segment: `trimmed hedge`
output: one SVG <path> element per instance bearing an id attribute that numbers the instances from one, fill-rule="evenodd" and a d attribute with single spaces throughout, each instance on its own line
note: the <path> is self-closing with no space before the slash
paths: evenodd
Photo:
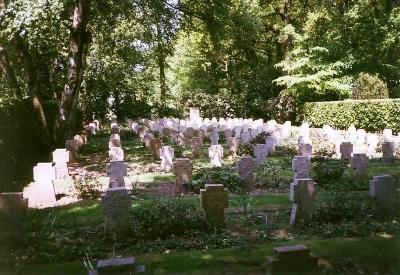
<path id="1" fill-rule="evenodd" d="M 400 99 L 379 99 L 377 100 L 351 100 L 327 102 L 310 102 L 305 104 L 301 115 L 301 119 L 308 122 L 312 127 L 321 127 L 326 124 L 339 129 L 346 129 L 353 124 L 357 128 L 361 128 L 370 131 L 378 131 L 386 128 L 390 128 L 394 131 L 400 131 Z"/>

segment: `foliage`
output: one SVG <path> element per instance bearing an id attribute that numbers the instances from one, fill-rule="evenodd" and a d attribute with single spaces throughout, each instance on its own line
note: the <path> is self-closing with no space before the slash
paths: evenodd
<path id="1" fill-rule="evenodd" d="M 297 155 L 298 153 L 298 151 L 295 145 L 286 143 L 288 144 L 284 144 L 276 146 L 274 152 L 269 155 L 274 156 L 278 156 L 289 157 L 291 158 Z"/>
<path id="2" fill-rule="evenodd" d="M 98 179 L 89 177 L 81 177 L 81 178 L 74 180 L 74 185 L 77 197 L 80 199 L 87 200 L 92 200 L 97 199 L 100 197 L 102 185 L 99 181 Z"/>
<path id="3" fill-rule="evenodd" d="M 262 186 L 268 188 L 277 188 L 281 184 L 283 180 L 282 169 L 281 165 L 275 163 L 269 164 L 271 163 L 267 163 L 262 165 L 258 165 L 256 168 L 256 181 Z"/>
<path id="4" fill-rule="evenodd" d="M 399 116 L 400 112 L 400 100 L 396 99 L 385 99 L 381 100 L 351 100 L 332 102 L 324 102 L 308 103 L 304 106 L 303 115 L 303 120 L 309 122 L 312 127 L 321 127 L 326 124 L 339 129 L 346 129 L 352 125 L 353 125 L 357 128 L 365 129 L 367 131 L 373 131 L 382 130 L 386 128 L 390 128 L 394 131 L 400 131 L 400 120 Z"/>
<path id="5" fill-rule="evenodd" d="M 352 98 L 358 100 L 381 99 L 385 99 L 389 97 L 389 93 L 388 91 L 387 84 L 382 81 L 376 74 L 375 76 L 368 74 L 364 73 L 360 73 L 359 77 L 355 82 L 353 86 Z"/>
<path id="6" fill-rule="evenodd" d="M 347 166 L 343 161 L 335 159 L 324 159 L 326 160 L 322 160 L 315 163 L 314 164 L 313 170 L 315 174 L 315 181 L 320 185 L 318 186 L 324 187 L 336 181 L 339 185 L 341 180 L 342 176 L 347 169 Z"/>
<path id="7" fill-rule="evenodd" d="M 134 221 L 134 235 L 139 239 L 156 239 L 161 238 L 163 239 L 172 236 L 178 236 L 186 232 L 194 230 L 205 230 L 205 221 L 202 214 L 194 204 L 183 199 L 175 199 L 173 200 L 158 200 L 149 202 L 132 212 L 132 217 Z"/>
<path id="8" fill-rule="evenodd" d="M 248 155 L 254 157 L 254 145 L 250 143 L 248 144 L 240 143 L 238 147 L 236 155 L 237 154 L 239 156 L 243 156 Z M 264 142 L 265 144 L 265 141 Z"/>
<path id="9" fill-rule="evenodd" d="M 263 132 L 259 134 L 255 137 L 256 138 L 251 139 L 250 143 L 254 145 L 259 144 L 265 144 L 266 142 L 266 140 L 271 134 L 267 132 Z"/>

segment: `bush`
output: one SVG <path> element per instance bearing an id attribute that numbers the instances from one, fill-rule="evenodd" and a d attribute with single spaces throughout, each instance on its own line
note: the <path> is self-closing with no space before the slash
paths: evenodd
<path id="1" fill-rule="evenodd" d="M 372 75 L 365 73 L 361 73 L 358 78 L 355 82 L 353 87 L 353 91 L 352 98 L 361 100 L 378 99 L 384 99 L 389 97 L 389 93 L 388 91 L 387 84 L 380 79 L 379 79 L 378 75 Z"/>
<path id="2" fill-rule="evenodd" d="M 382 99 L 380 100 L 353 100 L 326 102 L 312 102 L 306 103 L 303 109 L 302 119 L 314 127 L 321 127 L 326 124 L 339 129 L 346 129 L 352 125 L 353 125 L 357 128 L 365 129 L 367 131 L 378 131 L 386 128 L 390 128 L 395 131 L 400 131 L 400 99 Z"/>
<path id="3" fill-rule="evenodd" d="M 280 183 L 284 180 L 282 172 L 282 168 L 279 164 L 269 163 L 267 164 L 260 165 L 256 167 L 257 176 L 256 178 L 259 184 L 263 185 L 267 188 L 271 188 L 269 187 L 275 188 L 279 187 Z"/>
<path id="4" fill-rule="evenodd" d="M 74 184 L 78 199 L 90 200 L 97 199 L 100 197 L 102 184 L 95 178 L 92 178 L 84 177 L 77 180 L 74 180 Z"/>
<path id="5" fill-rule="evenodd" d="M 205 220 L 202 213 L 198 209 L 194 203 L 183 199 L 176 199 L 172 200 L 162 200 L 150 201 L 149 203 L 145 203 L 140 208 L 136 208 L 133 212 L 134 235 L 139 239 L 152 239 L 165 238 L 173 235 L 178 236 L 183 235 L 186 231 L 205 229 Z"/>
<path id="6" fill-rule="evenodd" d="M 341 179 L 343 175 L 347 168 L 347 166 L 343 161 L 334 159 L 328 159 L 318 162 L 314 165 L 315 181 L 322 187 L 323 187 Z"/>

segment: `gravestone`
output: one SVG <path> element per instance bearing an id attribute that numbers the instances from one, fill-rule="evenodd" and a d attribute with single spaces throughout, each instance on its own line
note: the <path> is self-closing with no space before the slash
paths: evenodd
<path id="1" fill-rule="evenodd" d="M 292 246 L 276 247 L 273 249 L 274 253 L 274 256 L 268 256 L 266 266 L 266 275 L 292 274 L 318 274 L 318 258 L 310 255 L 310 250 L 306 246 L 302 245 L 294 245 Z"/>
<path id="2" fill-rule="evenodd" d="M 194 107 L 190 107 L 189 110 L 189 118 L 191 122 L 197 122 L 200 118 L 200 112 L 199 108 Z"/>
<path id="3" fill-rule="evenodd" d="M 108 163 L 106 168 L 107 172 L 107 176 L 109 177 L 109 188 L 124 187 L 125 185 L 124 177 L 127 175 L 127 168 L 126 164 L 122 161 L 110 161 L 110 163 Z"/>
<path id="4" fill-rule="evenodd" d="M 379 140 L 378 136 L 375 134 L 367 134 L 367 156 L 372 157 L 376 154 L 376 150 Z"/>
<path id="5" fill-rule="evenodd" d="M 101 195 L 101 201 L 103 212 L 106 217 L 105 228 L 106 234 L 110 237 L 114 239 L 122 239 L 128 236 L 130 231 L 129 218 L 129 212 L 131 208 L 131 196 L 129 191 L 123 187 L 107 188 L 106 192 Z"/>
<path id="6" fill-rule="evenodd" d="M 224 132 L 225 138 L 225 139 L 228 143 L 228 140 L 232 137 L 233 133 L 232 129 L 228 128 L 227 129 L 226 128 Z"/>
<path id="7" fill-rule="evenodd" d="M 382 154 L 383 152 L 382 158 L 383 162 L 388 163 L 393 161 L 395 150 L 395 142 L 394 142 L 387 141 L 382 143 Z"/>
<path id="8" fill-rule="evenodd" d="M 128 257 L 126 258 L 116 258 L 99 260 L 97 263 L 96 270 L 91 271 L 88 275 L 99 275 L 132 274 L 142 273 L 145 272 L 145 267 L 142 265 L 137 265 L 134 257 Z"/>
<path id="9" fill-rule="evenodd" d="M 13 218 L 18 219 L 22 217 L 25 213 L 28 207 L 28 199 L 24 198 L 22 192 L 17 192 L 19 193 L 0 193 L 0 213 L 9 216 L 13 216 Z"/>
<path id="10" fill-rule="evenodd" d="M 119 147 L 114 147 L 109 150 L 109 157 L 110 161 L 123 161 L 124 159 L 124 151 Z"/>
<path id="11" fill-rule="evenodd" d="M 29 207 L 40 207 L 47 204 L 51 204 L 56 202 L 55 190 L 53 182 L 55 179 L 55 168 L 52 163 L 38 163 L 33 169 L 33 177 L 34 181 L 24 188 L 23 192 L 23 196 L 28 199 Z"/>
<path id="12" fill-rule="evenodd" d="M 230 153 L 235 154 L 236 154 L 236 153 L 238 149 L 239 144 L 238 139 L 237 137 L 230 137 L 228 140 L 228 144 Z"/>
<path id="13" fill-rule="evenodd" d="M 292 202 L 292 208 L 290 221 L 290 225 L 294 225 L 296 223 L 300 220 L 304 220 L 306 223 L 310 220 L 312 212 L 315 207 L 316 185 L 311 178 L 303 178 L 301 179 L 296 179 L 291 183 L 290 190 L 290 199 Z"/>
<path id="14" fill-rule="evenodd" d="M 223 151 L 223 147 L 220 145 L 211 145 L 208 150 L 210 161 L 211 165 L 218 167 L 221 167 L 222 165 Z"/>
<path id="15" fill-rule="evenodd" d="M 353 150 L 353 144 L 350 142 L 342 142 L 340 146 L 341 159 L 346 162 L 349 163 L 351 159 Z"/>
<path id="16" fill-rule="evenodd" d="M 224 218 L 224 209 L 228 207 L 228 193 L 222 184 L 205 184 L 205 189 L 200 189 L 200 200 L 202 209 L 205 211 L 207 223 L 214 227 L 223 227 L 225 223 Z"/>
<path id="17" fill-rule="evenodd" d="M 268 154 L 270 154 L 274 152 L 276 148 L 277 144 L 277 142 L 275 138 L 276 137 L 271 136 L 270 137 L 266 139 L 266 143 L 268 148 Z"/>
<path id="18" fill-rule="evenodd" d="M 167 137 L 171 137 L 171 129 L 169 128 L 163 128 L 162 131 L 163 136 Z"/>
<path id="19" fill-rule="evenodd" d="M 218 145 L 219 137 L 218 131 L 212 131 L 210 135 L 211 146 L 212 145 Z"/>
<path id="20" fill-rule="evenodd" d="M 153 135 L 149 133 L 145 133 L 143 136 L 143 138 L 142 142 L 143 142 L 145 147 L 148 148 L 150 148 L 151 144 L 151 140 L 153 139 Z"/>
<path id="21" fill-rule="evenodd" d="M 254 159 L 250 156 L 243 156 L 237 162 L 237 169 L 244 186 L 248 189 L 253 189 L 254 187 L 254 178 L 253 174 L 256 164 Z"/>
<path id="22" fill-rule="evenodd" d="M 241 133 L 242 129 L 240 126 L 235 126 L 234 129 L 234 133 L 235 137 L 239 138 L 241 137 Z"/>
<path id="23" fill-rule="evenodd" d="M 365 154 L 359 153 L 361 154 L 353 154 L 351 161 L 352 174 L 353 180 L 356 180 L 364 178 L 367 174 L 368 162 L 368 158 Z"/>
<path id="24" fill-rule="evenodd" d="M 251 139 L 253 139 L 257 137 L 259 133 L 257 129 L 250 129 L 250 135 Z"/>
<path id="25" fill-rule="evenodd" d="M 254 154 L 256 157 L 255 161 L 257 165 L 263 164 L 266 162 L 266 158 L 268 154 L 268 148 L 267 144 L 257 144 L 254 149 Z"/>
<path id="26" fill-rule="evenodd" d="M 143 142 L 144 135 L 147 133 L 146 129 L 143 127 L 139 127 L 137 130 L 137 134 L 142 142 Z"/>
<path id="27" fill-rule="evenodd" d="M 111 134 L 119 134 L 120 133 L 120 129 L 119 129 L 118 125 L 116 125 L 114 124 L 111 128 Z"/>
<path id="28" fill-rule="evenodd" d="M 160 155 L 160 150 L 162 146 L 162 143 L 160 139 L 158 138 L 152 138 L 150 141 L 150 147 L 152 154 L 153 158 L 155 159 L 159 159 Z"/>
<path id="29" fill-rule="evenodd" d="M 189 139 L 193 138 L 195 132 L 194 128 L 190 127 L 188 127 L 186 131 L 186 135 L 187 139 Z"/>
<path id="30" fill-rule="evenodd" d="M 192 157 L 195 158 L 199 158 L 201 155 L 201 148 L 202 144 L 201 139 L 200 137 L 193 137 L 191 141 L 192 151 Z"/>
<path id="31" fill-rule="evenodd" d="M 116 147 L 121 147 L 121 142 L 119 134 L 111 134 L 109 142 L 109 149 Z"/>
<path id="32" fill-rule="evenodd" d="M 312 154 L 312 145 L 308 143 L 303 143 L 299 145 L 299 151 L 300 155 L 306 157 L 310 158 Z"/>
<path id="33" fill-rule="evenodd" d="M 13 244 L 21 240 L 25 240 L 26 232 L 23 225 L 24 217 L 27 211 L 28 205 L 28 199 L 24 198 L 22 192 L 18 193 L 0 193 L 0 220 L 2 239 L 2 245 L 6 247 L 8 243 Z"/>
<path id="34" fill-rule="evenodd" d="M 383 133 L 384 142 L 389 142 L 393 141 L 393 134 L 391 129 L 385 129 L 384 128 Z"/>
<path id="35" fill-rule="evenodd" d="M 69 152 L 65 149 L 56 149 L 52 154 L 53 161 L 55 164 L 55 179 L 58 180 L 68 180 L 69 178 L 69 173 L 68 169 L 67 162 L 69 162 Z"/>
<path id="36" fill-rule="evenodd" d="M 162 147 L 160 150 L 161 165 L 161 169 L 165 170 L 166 171 L 171 171 L 173 168 L 173 164 L 174 150 L 172 146 L 162 146 Z"/>
<path id="37" fill-rule="evenodd" d="M 75 140 L 67 140 L 65 144 L 65 147 L 66 149 L 69 153 L 69 162 L 75 162 L 77 161 L 77 157 L 79 149 L 80 149 L 81 145 L 79 145 L 79 141 Z"/>
<path id="38" fill-rule="evenodd" d="M 178 144 L 181 146 L 185 146 L 189 144 L 189 140 L 187 138 L 184 133 L 180 132 L 179 133 L 177 137 Z"/>
<path id="39" fill-rule="evenodd" d="M 395 180 L 392 176 L 388 175 L 381 175 L 379 176 L 374 176 L 370 182 L 370 190 L 369 192 L 372 197 L 376 198 L 376 203 L 380 214 L 387 215 L 395 215 L 399 212 L 396 204 L 397 194 L 397 188 Z"/>
<path id="40" fill-rule="evenodd" d="M 297 179 L 308 178 L 310 177 L 311 163 L 310 158 L 302 156 L 295 156 L 292 160 L 292 171 L 294 172 L 294 176 L 293 179 L 295 180 Z"/>
<path id="41" fill-rule="evenodd" d="M 174 188 L 174 193 L 177 194 L 181 194 L 182 192 L 182 187 L 184 183 L 188 183 L 191 180 L 193 167 L 192 162 L 190 159 L 186 158 L 177 158 L 173 165 L 174 165 L 174 171 L 176 178 Z"/>
<path id="42" fill-rule="evenodd" d="M 243 131 L 241 134 L 240 139 L 241 137 L 241 142 L 244 144 L 249 144 L 250 140 L 250 133 L 247 131 Z"/>
<path id="43" fill-rule="evenodd" d="M 91 135 L 95 135 L 96 133 L 96 125 L 95 123 L 91 123 L 86 127 L 86 131 Z"/>

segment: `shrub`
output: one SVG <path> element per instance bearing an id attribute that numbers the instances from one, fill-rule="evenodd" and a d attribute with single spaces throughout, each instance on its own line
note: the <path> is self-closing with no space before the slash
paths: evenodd
<path id="1" fill-rule="evenodd" d="M 271 133 L 265 132 L 261 132 L 261 133 L 257 135 L 254 139 L 252 139 L 250 143 L 254 145 L 259 144 L 264 144 L 266 143 L 266 139 L 271 135 Z"/>
<path id="2" fill-rule="evenodd" d="M 238 147 L 237 151 L 237 155 L 240 156 L 248 155 L 254 157 L 254 146 L 251 144 L 245 144 L 241 143 Z M 264 142 L 265 144 L 265 141 Z"/>
<path id="3" fill-rule="evenodd" d="M 156 200 L 145 203 L 140 207 L 135 209 L 132 214 L 133 215 L 134 235 L 139 239 L 143 238 L 146 239 L 152 239 L 165 238 L 174 235 L 179 236 L 190 230 L 197 230 L 205 228 L 205 221 L 203 215 L 193 202 L 188 201 L 184 199 L 175 199 L 173 200 Z"/>
<path id="4" fill-rule="evenodd" d="M 84 177 L 74 181 L 74 184 L 77 196 L 80 199 L 87 199 L 87 200 L 100 198 L 101 190 L 102 185 L 96 178 L 92 178 Z"/>
<path id="5" fill-rule="evenodd" d="M 270 163 L 261 165 L 260 165 L 256 167 L 257 177 L 258 183 L 268 188 L 268 187 L 277 188 L 282 181 L 283 181 L 282 168 L 279 164 L 275 164 L 273 163 L 269 164 Z"/>
<path id="6" fill-rule="evenodd" d="M 341 179 L 343 175 L 347 168 L 347 166 L 343 161 L 334 159 L 327 159 L 316 163 L 314 166 L 315 180 L 322 188 L 325 184 L 325 186 L 333 182 Z"/>
<path id="7" fill-rule="evenodd" d="M 386 128 L 390 128 L 395 131 L 400 131 L 400 99 L 382 99 L 380 100 L 353 100 L 326 102 L 312 102 L 306 103 L 303 109 L 302 119 L 314 127 L 321 127 L 326 124 L 339 129 L 346 129 L 353 124 L 355 127 L 364 129 L 368 131 L 378 131 Z"/>
<path id="8" fill-rule="evenodd" d="M 372 75 L 365 73 L 361 73 L 358 78 L 355 82 L 353 87 L 353 91 L 352 98 L 355 99 L 361 99 L 365 100 L 372 99 L 384 99 L 389 97 L 389 93 L 388 91 L 387 84 L 378 77 L 378 75 Z"/>

